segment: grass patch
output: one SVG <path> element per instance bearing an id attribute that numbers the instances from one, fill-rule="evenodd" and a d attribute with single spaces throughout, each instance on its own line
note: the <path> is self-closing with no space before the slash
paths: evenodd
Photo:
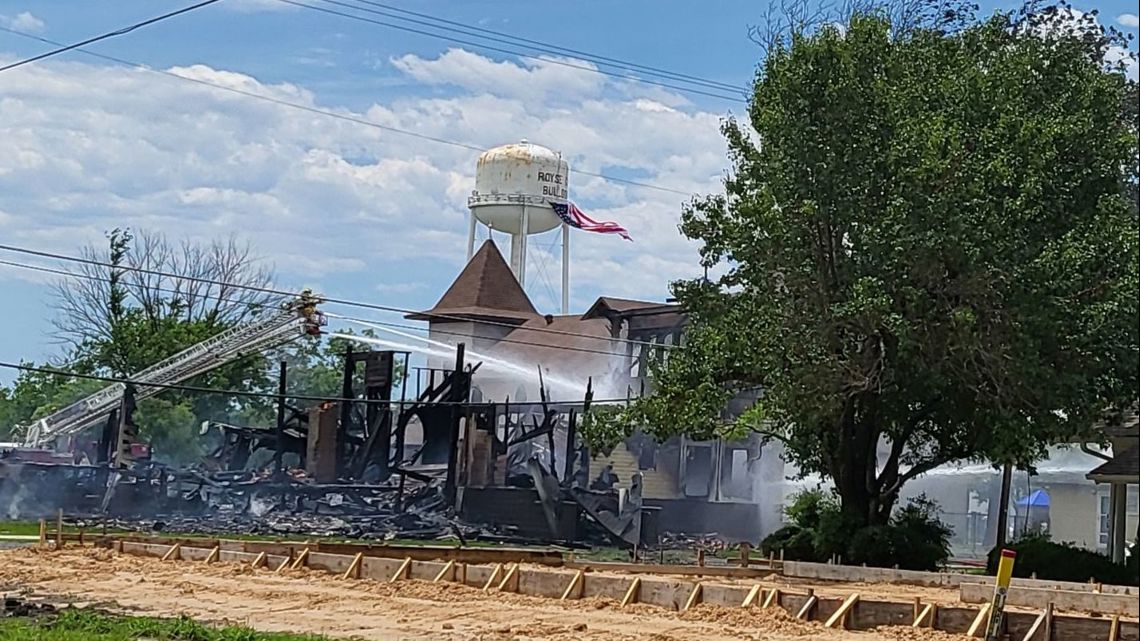
<path id="1" fill-rule="evenodd" d="M 143 617 L 119 617 L 84 610 L 68 609 L 53 616 L 0 619 L 0 640 L 7 641 L 138 641 L 142 639 L 157 641 L 332 641 L 329 637 L 258 632 L 244 627 L 211 627 L 186 618 L 166 619 Z"/>

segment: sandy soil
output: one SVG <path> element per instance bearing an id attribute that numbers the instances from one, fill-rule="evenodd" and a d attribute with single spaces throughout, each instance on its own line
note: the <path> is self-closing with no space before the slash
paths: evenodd
<path id="1" fill-rule="evenodd" d="M 240 623 L 266 631 L 310 632 L 380 641 L 681 641 L 693 639 L 712 641 L 870 641 L 878 639 L 915 639 L 910 629 L 860 633 L 825 630 L 820 623 L 799 622 L 780 610 L 745 610 L 702 605 L 682 614 L 644 605 L 633 605 L 620 611 L 612 601 L 591 599 L 566 603 L 514 594 L 491 593 L 455 584 L 408 581 L 392 584 L 363 580 L 344 581 L 323 572 L 300 570 L 281 575 L 234 564 L 168 562 L 92 549 L 40 550 L 28 549 L 0 553 L 0 587 L 6 590 L 28 590 L 35 594 L 60 596 L 79 604 L 93 604 L 118 610 L 158 615 L 184 614 L 204 621 Z"/>

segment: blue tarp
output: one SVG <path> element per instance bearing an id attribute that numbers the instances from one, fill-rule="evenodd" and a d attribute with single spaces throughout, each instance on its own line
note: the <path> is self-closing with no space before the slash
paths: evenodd
<path id="1" fill-rule="evenodd" d="M 1027 497 L 1025 497 L 1017 501 L 1016 505 L 1020 506 L 1043 507 L 1048 507 L 1050 503 L 1048 494 L 1042 490 L 1035 490 Z"/>

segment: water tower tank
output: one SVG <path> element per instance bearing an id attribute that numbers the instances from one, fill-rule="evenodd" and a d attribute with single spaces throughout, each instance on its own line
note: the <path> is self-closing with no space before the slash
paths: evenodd
<path id="1" fill-rule="evenodd" d="M 516 236 L 543 233 L 558 227 L 562 222 L 553 212 L 548 201 L 563 201 L 567 199 L 569 170 L 568 163 L 557 153 L 547 148 L 524 141 L 518 143 L 505 145 L 488 150 L 479 157 L 476 169 L 474 192 L 467 202 L 476 220 L 496 230 Z"/>

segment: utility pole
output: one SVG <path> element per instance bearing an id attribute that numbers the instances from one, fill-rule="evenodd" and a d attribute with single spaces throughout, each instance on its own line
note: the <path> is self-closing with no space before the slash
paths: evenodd
<path id="1" fill-rule="evenodd" d="M 285 439 L 286 387 L 287 383 L 287 363 L 284 359 L 279 362 L 279 374 L 275 439 L 274 471 L 276 476 L 282 477 L 284 473 L 283 454 Z"/>
<path id="2" fill-rule="evenodd" d="M 995 547 L 1000 548 L 1004 546 L 1007 542 L 1009 504 L 1011 491 L 1013 467 L 1011 463 L 1005 463 L 1003 466 L 999 504 L 998 508 L 996 542 Z"/>

